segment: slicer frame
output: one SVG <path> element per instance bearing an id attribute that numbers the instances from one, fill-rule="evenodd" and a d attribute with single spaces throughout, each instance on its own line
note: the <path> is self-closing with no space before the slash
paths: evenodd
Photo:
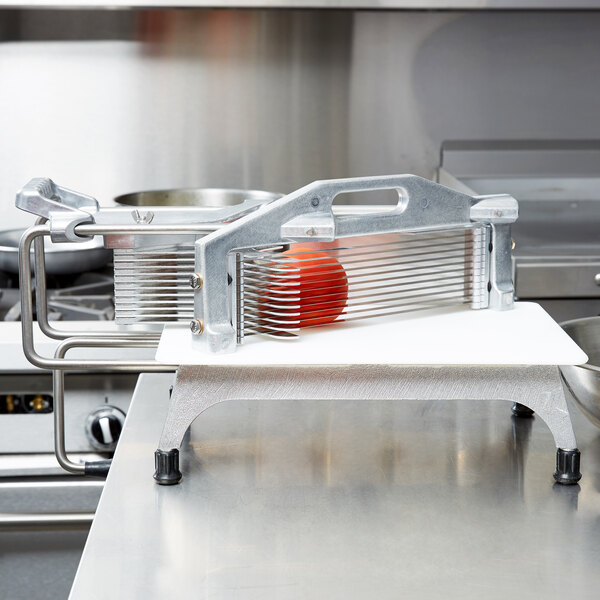
<path id="1" fill-rule="evenodd" d="M 235 348 L 237 337 L 228 301 L 229 297 L 227 275 L 231 270 L 230 257 L 236 250 L 261 247 L 297 242 L 330 242 L 337 239 L 374 234 L 427 231 L 463 226 L 473 223 L 484 223 L 490 226 L 489 308 L 500 310 L 511 309 L 513 302 L 513 289 L 510 255 L 511 246 L 510 225 L 518 218 L 518 205 L 515 199 L 507 195 L 471 197 L 414 175 L 389 176 L 331 180 L 314 182 L 242 218 L 196 242 L 196 266 L 203 283 L 195 295 L 195 318 L 202 326 L 196 328 L 195 344 L 202 345 L 210 352 L 232 352 Z M 335 215 L 333 207 L 334 198 L 342 194 L 377 191 L 375 190 L 397 190 L 399 202 L 394 209 L 372 214 Z"/>

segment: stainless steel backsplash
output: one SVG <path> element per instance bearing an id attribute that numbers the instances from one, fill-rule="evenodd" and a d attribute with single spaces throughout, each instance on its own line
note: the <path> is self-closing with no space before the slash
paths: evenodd
<path id="1" fill-rule="evenodd" d="M 61 184 L 95 195 L 105 204 L 118 194 L 143 189 L 190 186 L 246 187 L 286 192 L 316 179 L 409 171 L 431 178 L 438 163 L 440 145 L 445 139 L 600 138 L 600 13 L 570 12 L 389 12 L 249 10 L 165 10 L 139 11 L 1 10 L 0 21 L 0 228 L 32 222 L 12 208 L 15 190 L 32 176 L 50 176 Z"/>

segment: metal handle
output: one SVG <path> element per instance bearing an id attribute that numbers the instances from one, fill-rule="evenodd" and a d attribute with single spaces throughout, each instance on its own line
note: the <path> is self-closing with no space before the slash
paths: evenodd
<path id="1" fill-rule="evenodd" d="M 66 188 L 58 185 L 48 178 L 33 178 L 16 194 L 16 207 L 49 219 L 51 212 L 59 211 L 68 212 L 81 209 L 95 210 L 99 208 L 98 202 L 92 197 Z"/>
<path id="2" fill-rule="evenodd" d="M 288 196 L 296 199 L 297 215 L 281 226 L 281 235 L 297 241 L 319 240 L 324 241 L 353 236 L 422 229 L 426 223 L 427 228 L 449 227 L 475 221 L 510 223 L 515 221 L 518 215 L 518 206 L 514 198 L 504 195 L 472 197 L 415 175 L 393 175 L 384 176 L 318 181 Z M 398 203 L 394 208 L 378 213 L 339 216 L 335 217 L 332 206 L 334 199 L 341 194 L 373 191 L 394 189 L 398 194 Z"/>
<path id="3" fill-rule="evenodd" d="M 297 206 L 297 216 L 282 225 L 280 235 L 299 241 L 313 240 L 330 241 L 337 238 L 422 228 L 425 221 L 428 227 L 459 225 L 469 221 L 470 210 L 473 203 L 473 198 L 414 175 L 392 175 L 390 176 L 366 177 L 315 182 L 299 191 Z M 341 194 L 373 191 L 394 189 L 398 194 L 398 204 L 390 210 L 374 214 L 335 216 L 332 207 L 334 199 Z M 304 200 L 310 196 L 310 204 Z"/>
<path id="4" fill-rule="evenodd" d="M 142 217 L 137 210 L 131 211 L 129 207 L 100 208 L 98 202 L 92 197 L 58 185 L 48 178 L 33 178 L 16 194 L 16 207 L 41 217 L 49 221 L 52 242 L 75 242 L 89 239 L 87 235 L 103 234 L 120 235 L 131 233 L 157 233 L 170 234 L 174 233 L 205 234 L 256 210 L 261 206 L 282 197 L 278 194 L 268 193 L 260 194 L 252 193 L 237 204 L 222 206 L 192 206 L 170 207 L 162 206 L 146 207 L 147 213 Z M 82 225 L 93 228 L 85 231 L 80 228 Z"/>
<path id="5" fill-rule="evenodd" d="M 41 530 L 89 529 L 94 517 L 94 513 L 83 512 L 81 513 L 0 513 L 0 531 L 4 532 L 8 531 Z"/>
<path id="6" fill-rule="evenodd" d="M 51 237 L 54 242 L 77 242 L 85 239 L 78 236 L 74 230 L 75 226 L 84 223 L 93 222 L 92 214 L 98 211 L 100 205 L 93 197 L 82 194 L 57 185 L 50 178 L 33 178 L 16 194 L 15 207 L 50 220 Z"/>

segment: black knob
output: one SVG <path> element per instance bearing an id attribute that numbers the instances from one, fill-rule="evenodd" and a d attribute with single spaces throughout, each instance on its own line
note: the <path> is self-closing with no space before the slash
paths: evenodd
<path id="1" fill-rule="evenodd" d="M 122 431 L 125 415 L 119 408 L 109 405 L 104 405 L 89 414 L 86 423 L 86 435 L 92 447 L 97 450 L 103 452 L 113 452 Z"/>

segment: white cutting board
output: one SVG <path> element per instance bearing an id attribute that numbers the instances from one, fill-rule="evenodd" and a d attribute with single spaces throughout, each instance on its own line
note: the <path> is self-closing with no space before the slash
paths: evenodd
<path id="1" fill-rule="evenodd" d="M 214 354 L 206 352 L 192 343 L 192 334 L 186 325 L 165 326 L 155 358 L 161 362 L 184 365 L 284 365 L 351 364 L 454 365 L 476 364 L 485 365 L 571 365 L 584 364 L 588 359 L 586 355 L 538 304 L 516 302 L 514 310 L 498 311 L 489 309 L 477 310 L 466 308 L 445 309 L 385 317 L 301 331 L 299 339 L 292 340 L 276 340 L 257 335 L 248 338 L 231 354 Z"/>

